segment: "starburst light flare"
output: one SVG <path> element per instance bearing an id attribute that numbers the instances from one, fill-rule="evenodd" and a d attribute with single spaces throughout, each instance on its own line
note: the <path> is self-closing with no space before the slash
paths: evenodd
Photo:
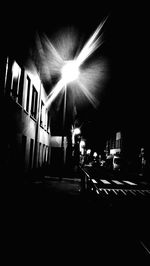
<path id="1" fill-rule="evenodd" d="M 43 66 L 43 77 L 48 80 L 54 76 L 58 76 L 58 81 L 48 96 L 46 106 L 50 106 L 55 99 L 63 88 L 65 85 L 65 89 L 68 84 L 75 91 L 78 87 L 78 91 L 84 92 L 84 94 L 91 103 L 96 106 L 97 102 L 96 98 L 94 94 L 97 89 L 101 89 L 101 85 L 103 85 L 103 81 L 105 76 L 106 65 L 104 64 L 102 59 L 98 61 L 94 61 L 87 66 L 85 66 L 85 61 L 102 45 L 103 41 L 101 30 L 106 20 L 105 18 L 99 25 L 91 36 L 88 40 L 83 46 L 79 52 L 78 49 L 79 43 L 75 31 L 65 31 L 64 33 L 58 34 L 56 39 L 52 43 L 45 35 L 41 41 L 40 46 L 39 56 L 41 61 L 41 66 Z M 72 94 L 75 96 L 75 93 Z"/>
<path id="2" fill-rule="evenodd" d="M 81 65 L 98 47 L 100 47 L 103 42 L 102 37 L 102 33 L 99 37 L 98 35 L 100 32 L 106 20 L 104 20 L 104 21 L 100 23 L 100 24 L 97 28 L 93 34 L 89 39 L 82 49 L 80 53 L 77 58 L 78 64 Z"/>
<path id="3" fill-rule="evenodd" d="M 65 84 L 63 80 L 61 78 L 54 87 L 50 94 L 48 95 L 47 100 L 45 104 L 45 106 L 46 108 L 51 105 L 51 104 L 60 92 L 65 86 Z"/>

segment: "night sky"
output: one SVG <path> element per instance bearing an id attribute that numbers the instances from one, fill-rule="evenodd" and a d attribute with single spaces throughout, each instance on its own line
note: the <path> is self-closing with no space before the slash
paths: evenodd
<path id="1" fill-rule="evenodd" d="M 43 1 L 31 5 L 27 2 L 22 4 L 10 7 L 8 13 L 8 7 L 4 8 L 4 12 L 6 15 L 6 21 L 1 19 L 1 36 L 2 54 L 9 54 L 14 56 L 24 62 L 29 56 L 29 51 L 34 45 L 35 36 L 37 32 L 44 33 L 49 37 L 62 27 L 69 26 L 76 27 L 81 34 L 85 39 L 89 37 L 104 18 L 108 16 L 104 29 L 104 35 L 105 41 L 101 51 L 97 51 L 96 56 L 101 53 L 108 59 L 109 65 L 109 78 L 100 97 L 100 106 L 95 110 L 89 103 L 77 109 L 77 119 L 79 124 L 82 125 L 83 134 L 88 138 L 90 143 L 96 147 L 100 148 L 109 135 L 116 130 L 122 130 L 131 134 L 137 142 L 146 143 L 148 139 L 149 104 L 147 76 L 146 74 L 147 64 L 147 46 L 148 26 L 147 8 L 140 4 L 135 6 L 130 4 L 113 5 L 106 1 L 97 1 L 98 3 L 87 1 L 63 1 L 51 4 L 53 2 Z M 60 126 L 56 131 L 61 128 L 61 116 L 57 113 L 56 117 L 60 122 Z M 54 104 L 54 112 L 56 106 Z"/>

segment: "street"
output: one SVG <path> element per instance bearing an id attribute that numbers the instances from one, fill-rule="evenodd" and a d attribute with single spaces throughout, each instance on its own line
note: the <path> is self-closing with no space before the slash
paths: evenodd
<path id="1" fill-rule="evenodd" d="M 83 187 L 83 174 L 88 171 L 83 169 L 77 177 L 72 177 L 45 176 L 40 180 L 35 180 L 29 185 L 24 186 L 24 215 L 25 229 L 32 228 L 32 234 L 34 232 L 42 237 L 50 238 L 55 247 L 56 246 L 56 250 L 61 248 L 56 245 L 58 238 L 62 249 L 66 240 L 65 248 L 75 256 L 80 251 L 83 257 L 88 258 L 96 262 L 98 258 L 106 258 L 107 254 L 111 254 L 111 259 L 115 259 L 121 255 L 125 260 L 138 259 L 146 260 L 150 257 L 149 244 L 149 188 L 145 183 L 137 184 L 126 179 L 122 184 L 120 180 L 113 179 L 113 181 L 100 178 L 99 183 L 92 181 L 93 187 L 98 186 L 98 190 L 93 191 L 92 186 L 88 192 Z M 89 250 L 87 255 L 83 250 Z"/>

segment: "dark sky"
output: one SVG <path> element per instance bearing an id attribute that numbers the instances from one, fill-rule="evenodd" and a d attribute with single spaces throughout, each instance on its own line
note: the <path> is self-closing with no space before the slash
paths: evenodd
<path id="1" fill-rule="evenodd" d="M 101 144 L 106 137 L 114 131 L 122 129 L 126 132 L 131 132 L 138 141 L 146 141 L 148 134 L 149 108 L 148 86 L 146 80 L 147 37 L 148 36 L 147 9 L 144 5 L 138 4 L 131 6 L 131 4 L 125 4 L 115 5 L 107 1 L 69 1 L 53 2 L 43 1 L 41 3 L 36 1 L 35 5 L 27 2 L 22 4 L 10 7 L 8 13 L 8 7 L 4 8 L 4 12 L 6 15 L 6 20 L 0 21 L 1 29 L 1 42 L 2 48 L 1 50 L 23 59 L 28 57 L 30 49 L 33 45 L 36 32 L 47 34 L 49 37 L 58 30 L 64 26 L 74 26 L 83 34 L 85 38 L 90 36 L 99 24 L 107 15 L 108 17 L 104 30 L 105 42 L 103 48 L 103 53 L 109 61 L 111 73 L 109 81 L 101 98 L 101 103 L 97 111 L 90 106 L 84 108 L 80 108 L 78 116 L 79 121 L 84 122 L 83 131 L 90 139 L 94 145 Z"/>

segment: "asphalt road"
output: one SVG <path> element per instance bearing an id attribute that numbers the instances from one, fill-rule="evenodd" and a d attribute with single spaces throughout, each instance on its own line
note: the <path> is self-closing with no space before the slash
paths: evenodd
<path id="1" fill-rule="evenodd" d="M 50 248 L 60 253 L 63 259 L 67 259 L 70 253 L 74 262 L 79 263 L 79 254 L 81 262 L 89 261 L 87 262 L 96 263 L 102 260 L 115 262 L 118 257 L 121 257 L 120 264 L 123 261 L 130 263 L 136 259 L 140 259 L 143 266 L 150 257 L 149 234 L 149 209 L 147 203 L 143 209 L 139 206 L 140 201 L 134 199 L 134 204 L 128 199 L 125 204 L 118 196 L 117 204 L 113 203 L 112 198 L 105 200 L 87 193 L 82 193 L 82 183 L 80 178 L 71 178 L 46 176 L 40 180 L 36 180 L 31 184 L 24 187 L 24 196 L 23 217 L 25 233 L 25 239 L 32 236 L 32 241 L 38 238 L 42 238 L 42 243 L 49 239 L 49 243 L 52 247 Z M 105 196 L 110 198 L 105 192 Z M 126 183 L 126 186 L 132 186 Z M 114 183 L 114 186 L 118 185 Z"/>

